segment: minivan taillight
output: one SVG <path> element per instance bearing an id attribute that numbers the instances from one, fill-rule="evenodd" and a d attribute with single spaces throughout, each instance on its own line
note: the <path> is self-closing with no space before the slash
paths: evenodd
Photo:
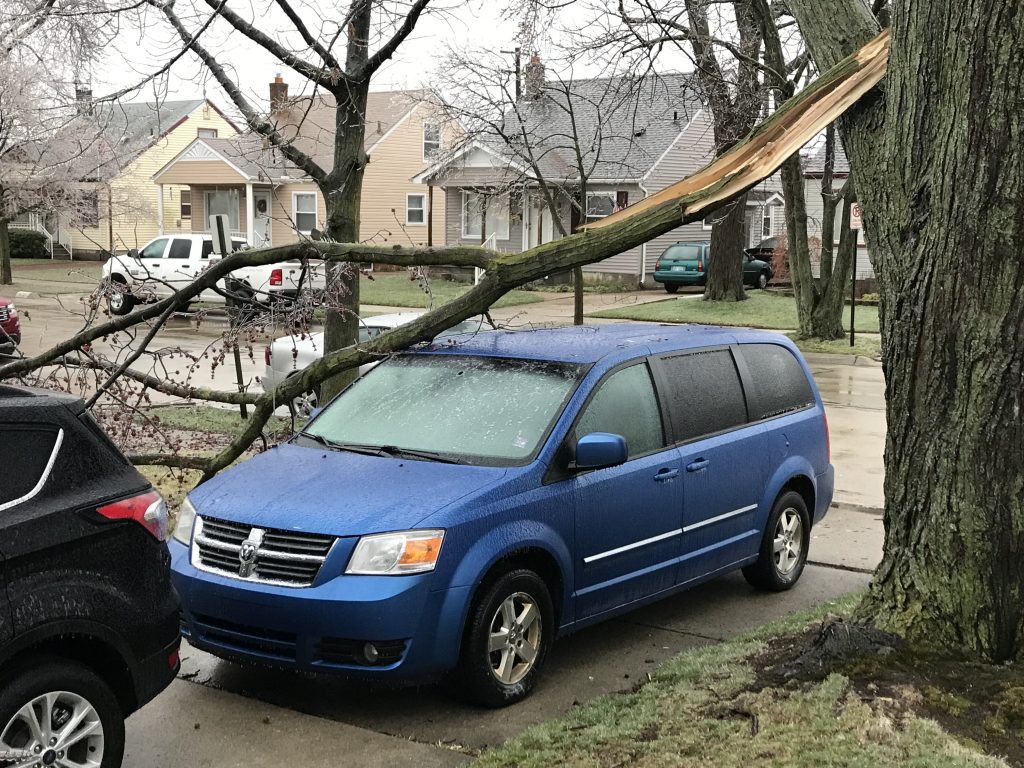
<path id="1" fill-rule="evenodd" d="M 168 514 L 165 502 L 159 493 L 155 491 L 151 491 L 97 508 L 97 512 L 104 517 L 113 520 L 132 520 L 140 524 L 155 538 L 162 541 L 166 538 L 168 527 Z"/>
<path id="2" fill-rule="evenodd" d="M 271 286 L 283 286 L 283 270 L 278 268 L 271 271 L 270 282 Z"/>
<path id="3" fill-rule="evenodd" d="M 697 264 L 697 271 L 701 272 L 704 271 L 704 268 L 702 260 L 698 259 Z"/>
<path id="4" fill-rule="evenodd" d="M 265 346 L 264 353 L 265 365 L 268 367 L 272 365 L 272 354 L 270 346 Z"/>
<path id="5" fill-rule="evenodd" d="M 828 423 L 827 414 L 823 412 L 823 418 L 825 430 L 826 448 L 827 463 L 831 464 L 830 441 L 830 435 Z"/>
<path id="6" fill-rule="evenodd" d="M 660 259 L 658 259 L 655 265 L 655 270 L 659 272 L 662 268 L 662 263 Z"/>

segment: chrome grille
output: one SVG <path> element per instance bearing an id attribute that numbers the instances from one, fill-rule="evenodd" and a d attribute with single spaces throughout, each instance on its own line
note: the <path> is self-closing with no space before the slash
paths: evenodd
<path id="1" fill-rule="evenodd" d="M 0 307 L 0 323 L 7 322 L 10 315 L 9 306 L 5 305 Z"/>
<path id="2" fill-rule="evenodd" d="M 206 517 L 197 517 L 192 557 L 193 565 L 201 569 L 240 579 L 297 587 L 311 586 L 336 539 L 330 536 L 259 528 L 248 525 Z"/>

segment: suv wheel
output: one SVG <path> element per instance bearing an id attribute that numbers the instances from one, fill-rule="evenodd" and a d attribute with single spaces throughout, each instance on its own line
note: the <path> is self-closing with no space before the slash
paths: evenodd
<path id="1" fill-rule="evenodd" d="M 758 559 L 754 564 L 743 569 L 743 574 L 747 581 L 756 588 L 771 591 L 784 591 L 790 589 L 799 579 L 807 560 L 810 534 L 810 519 L 803 497 L 794 491 L 788 491 L 778 498 L 767 521 Z"/>
<path id="2" fill-rule="evenodd" d="M 471 610 L 458 675 L 461 690 L 472 702 L 489 707 L 503 707 L 520 701 L 531 693 L 538 680 L 555 632 L 553 608 L 548 590 L 543 580 L 531 570 L 520 569 L 504 574 L 479 597 Z"/>
<path id="3" fill-rule="evenodd" d="M 99 768 L 117 768 L 121 767 L 124 748 L 124 728 L 123 713 L 111 688 L 87 667 L 55 657 L 35 658 L 32 664 L 21 667 L 0 691 L 0 745 L 14 765 L 40 765 L 95 766 Z"/>
<path id="4" fill-rule="evenodd" d="M 137 301 L 136 297 L 129 292 L 127 284 L 122 278 L 115 276 L 109 280 L 107 302 L 109 311 L 114 315 L 119 316 L 127 315 L 134 307 Z"/>

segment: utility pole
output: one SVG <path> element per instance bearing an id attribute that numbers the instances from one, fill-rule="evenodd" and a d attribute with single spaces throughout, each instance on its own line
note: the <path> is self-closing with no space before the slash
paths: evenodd
<path id="1" fill-rule="evenodd" d="M 500 50 L 500 53 L 514 56 L 515 91 L 515 98 L 517 102 L 521 99 L 521 46 L 517 46 L 514 50 Z"/>

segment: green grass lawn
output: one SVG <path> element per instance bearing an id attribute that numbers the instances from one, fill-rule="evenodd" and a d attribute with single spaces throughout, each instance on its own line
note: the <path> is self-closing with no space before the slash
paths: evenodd
<path id="1" fill-rule="evenodd" d="M 12 259 L 12 267 L 13 275 L 16 280 L 26 279 L 53 282 L 92 283 L 100 281 L 102 265 L 95 262 L 59 262 L 61 267 L 53 267 L 49 266 L 52 262 L 48 260 L 26 259 Z"/>
<path id="2" fill-rule="evenodd" d="M 699 298 L 673 298 L 662 301 L 621 307 L 596 312 L 591 316 L 598 317 L 660 322 L 699 323 L 773 329 L 795 329 L 798 325 L 795 298 L 788 296 L 782 296 L 760 291 L 748 291 L 748 300 L 741 302 L 706 302 Z M 856 320 L 856 330 L 875 333 L 879 332 L 878 308 L 873 306 L 857 306 L 855 314 Z M 844 311 L 844 326 L 849 327 L 849 306 Z"/>
<path id="3" fill-rule="evenodd" d="M 241 434 L 246 424 L 241 418 L 238 407 L 223 408 L 194 404 L 187 407 L 169 406 L 159 406 L 147 409 L 144 413 L 165 428 L 189 431 L 222 434 L 233 438 Z M 263 431 L 270 433 L 278 432 L 284 429 L 290 429 L 290 419 L 271 415 Z M 137 416 L 137 420 L 142 422 L 142 416 Z"/>
<path id="4" fill-rule="evenodd" d="M 758 655 L 763 653 L 771 640 L 818 624 L 829 612 L 848 613 L 860 598 L 855 595 L 773 624 L 732 641 L 687 652 L 667 662 L 639 690 L 607 695 L 572 711 L 564 717 L 533 728 L 483 755 L 475 765 L 487 768 L 595 767 L 628 766 L 647 768 L 674 766 L 741 768 L 784 766 L 791 768 L 910 766 L 945 768 L 973 766 L 995 768 L 1006 764 L 962 745 L 932 720 L 924 719 L 883 695 L 861 698 L 845 676 L 834 673 L 822 680 L 778 687 L 758 683 Z"/>
<path id="5" fill-rule="evenodd" d="M 828 341 L 813 339 L 801 339 L 795 338 L 795 334 L 787 334 L 792 338 L 799 349 L 806 353 L 822 353 L 848 355 L 853 355 L 875 359 L 879 359 L 881 354 L 881 346 L 880 339 L 875 336 L 856 336 L 854 347 L 850 346 L 848 338 Z"/>
<path id="6" fill-rule="evenodd" d="M 360 300 L 362 304 L 368 304 L 426 309 L 429 304 L 429 297 L 422 289 L 420 283 L 409 279 L 408 273 L 376 273 L 372 279 L 363 276 L 360 281 Z M 435 306 L 439 306 L 455 298 L 470 289 L 471 285 L 432 278 L 430 284 Z M 512 306 L 540 302 L 544 299 L 534 292 L 515 290 L 505 295 L 495 303 L 494 307 Z"/>

